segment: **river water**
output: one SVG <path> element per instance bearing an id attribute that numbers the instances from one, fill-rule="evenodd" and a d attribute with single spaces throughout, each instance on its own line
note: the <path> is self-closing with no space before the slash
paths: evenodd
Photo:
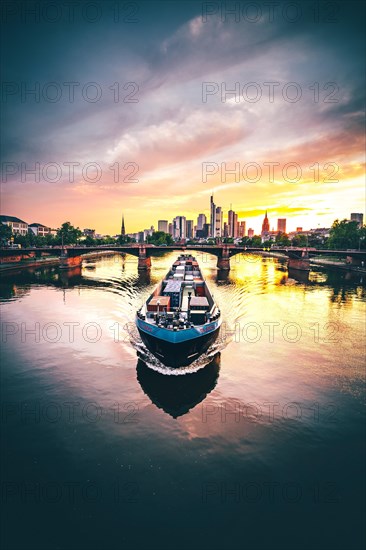
<path id="1" fill-rule="evenodd" d="M 2 541 L 8 549 L 211 549 L 360 549 L 364 544 L 362 521 L 364 513 L 364 402 L 365 286 L 360 275 L 316 270 L 310 272 L 309 279 L 289 273 L 280 259 L 239 255 L 232 259 L 229 276 L 216 272 L 216 258 L 208 254 L 195 255 L 223 314 L 223 327 L 215 349 L 184 371 L 170 371 L 144 351 L 134 328 L 134 313 L 175 261 L 176 253 L 166 253 L 152 259 L 151 273 L 137 274 L 137 258 L 117 255 L 83 262 L 83 268 L 61 273 L 57 267 L 38 268 L 1 277 L 2 346 L 1 389 L 2 480 Z"/>

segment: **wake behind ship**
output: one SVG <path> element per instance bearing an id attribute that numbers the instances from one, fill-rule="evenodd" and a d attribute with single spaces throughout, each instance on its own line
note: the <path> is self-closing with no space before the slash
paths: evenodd
<path id="1" fill-rule="evenodd" d="M 197 261 L 193 256 L 184 254 L 179 256 L 166 276 L 155 289 L 146 302 L 136 314 L 136 324 L 142 340 L 148 349 L 164 364 L 171 367 L 177 367 L 189 365 L 208 349 L 216 339 L 221 325 L 221 317 L 220 312 L 202 275 Z"/>

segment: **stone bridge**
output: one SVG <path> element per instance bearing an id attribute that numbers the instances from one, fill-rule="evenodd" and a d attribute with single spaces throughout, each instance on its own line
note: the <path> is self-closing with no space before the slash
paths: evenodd
<path id="1" fill-rule="evenodd" d="M 231 244 L 203 245 L 188 245 L 176 244 L 165 246 L 157 246 L 146 244 L 134 244 L 130 245 L 86 246 L 77 245 L 61 247 L 10 249 L 4 248 L 0 250 L 0 263 L 20 260 L 26 258 L 39 258 L 43 256 L 57 255 L 61 256 L 64 265 L 72 267 L 81 264 L 83 256 L 91 252 L 97 253 L 104 251 L 133 255 L 138 258 L 138 270 L 148 270 L 151 266 L 151 258 L 158 252 L 166 252 L 176 250 L 184 252 L 189 251 L 193 253 L 199 251 L 217 256 L 217 269 L 230 271 L 230 258 L 237 254 L 246 253 L 265 252 L 269 253 L 273 252 L 280 253 L 288 257 L 288 266 L 297 269 L 308 269 L 310 256 L 328 255 L 346 258 L 349 264 L 356 265 L 362 265 L 366 260 L 366 251 L 350 250 L 318 250 L 313 248 L 279 247 L 268 248 L 264 247 L 252 247 L 238 246 Z"/>

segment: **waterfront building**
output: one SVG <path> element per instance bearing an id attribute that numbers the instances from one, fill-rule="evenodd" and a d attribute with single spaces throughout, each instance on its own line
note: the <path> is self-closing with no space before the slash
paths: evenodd
<path id="1" fill-rule="evenodd" d="M 24 236 L 28 235 L 28 224 L 24 221 L 16 217 L 12 216 L 1 215 L 0 218 L 0 222 L 10 227 L 14 235 L 17 234 Z"/>
<path id="2" fill-rule="evenodd" d="M 28 225 L 28 231 L 34 233 L 34 235 L 43 237 L 49 234 L 51 234 L 51 228 L 50 228 L 39 223 L 33 223 Z"/>

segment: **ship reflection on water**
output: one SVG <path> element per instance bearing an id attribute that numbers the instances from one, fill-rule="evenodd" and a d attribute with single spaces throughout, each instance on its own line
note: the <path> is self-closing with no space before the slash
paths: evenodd
<path id="1" fill-rule="evenodd" d="M 162 374 L 152 369 L 141 359 L 138 360 L 137 367 L 137 378 L 143 391 L 157 407 L 162 409 L 172 417 L 177 418 L 187 413 L 206 398 L 205 397 L 215 388 L 218 379 L 220 367 L 220 353 L 218 352 L 208 365 L 196 372 L 182 375 L 170 375 Z"/>

